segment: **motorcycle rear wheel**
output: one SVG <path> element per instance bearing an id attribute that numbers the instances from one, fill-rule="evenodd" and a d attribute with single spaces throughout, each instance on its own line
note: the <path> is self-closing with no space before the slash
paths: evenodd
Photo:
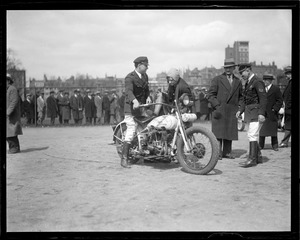
<path id="1" fill-rule="evenodd" d="M 209 130 L 205 128 L 198 126 L 194 126 L 186 130 L 186 134 L 192 148 L 192 152 L 188 153 L 182 137 L 182 135 L 177 143 L 177 158 L 180 164 L 185 171 L 192 174 L 204 175 L 207 174 L 214 169 L 218 161 L 219 153 L 219 144 L 214 134 Z"/>

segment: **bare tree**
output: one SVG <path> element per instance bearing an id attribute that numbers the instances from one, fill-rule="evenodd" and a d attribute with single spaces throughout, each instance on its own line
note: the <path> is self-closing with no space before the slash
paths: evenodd
<path id="1" fill-rule="evenodd" d="M 8 48 L 7 51 L 7 58 L 6 56 L 7 62 L 7 70 L 20 70 L 22 66 L 21 60 L 17 59 L 16 54 L 14 50 L 10 48 Z"/>

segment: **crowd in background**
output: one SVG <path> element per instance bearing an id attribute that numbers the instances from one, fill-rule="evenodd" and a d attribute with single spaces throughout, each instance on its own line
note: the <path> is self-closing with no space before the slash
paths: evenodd
<path id="1" fill-rule="evenodd" d="M 22 116 L 24 120 L 22 125 L 30 126 L 34 125 L 41 126 L 45 126 L 45 118 L 49 118 L 50 124 L 54 126 L 55 122 L 61 125 L 67 125 L 71 124 L 80 125 L 113 125 L 118 123 L 124 119 L 125 91 L 118 95 L 115 90 L 107 91 L 107 90 L 102 94 L 98 91 L 93 92 L 88 89 L 84 92 L 79 89 L 74 90 L 70 97 L 70 92 L 62 89 L 57 93 L 51 91 L 49 97 L 45 98 L 43 91 L 37 91 L 36 96 L 28 92 L 24 101 L 20 98 Z M 194 103 L 193 110 L 199 120 L 208 121 L 210 120 L 211 112 L 210 104 L 206 98 L 207 89 L 204 87 L 193 87 L 193 93 Z M 153 102 L 156 100 L 157 92 L 162 91 L 159 87 L 156 91 L 150 89 L 150 97 Z"/>

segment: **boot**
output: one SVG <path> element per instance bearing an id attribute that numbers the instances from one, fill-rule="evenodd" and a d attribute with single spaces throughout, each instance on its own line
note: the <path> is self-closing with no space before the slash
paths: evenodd
<path id="1" fill-rule="evenodd" d="M 261 149 L 259 145 L 258 144 L 257 142 L 257 164 L 259 164 L 263 163 L 262 158 Z"/>
<path id="2" fill-rule="evenodd" d="M 125 168 L 130 168 L 130 166 L 128 164 L 128 156 L 130 147 L 130 143 L 126 142 L 124 142 L 123 145 L 122 153 L 121 162 L 121 166 Z"/>
<path id="3" fill-rule="evenodd" d="M 247 161 L 243 163 L 241 163 L 241 166 L 245 168 L 252 167 L 257 165 L 257 156 L 258 146 L 258 142 L 256 141 L 252 141 L 250 142 L 250 146 L 249 155 Z"/>
<path id="4" fill-rule="evenodd" d="M 264 149 L 265 141 L 265 137 L 259 136 L 259 145 L 260 149 Z"/>

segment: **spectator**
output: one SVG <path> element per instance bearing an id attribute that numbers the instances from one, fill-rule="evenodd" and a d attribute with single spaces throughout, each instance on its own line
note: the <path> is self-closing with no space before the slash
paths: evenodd
<path id="1" fill-rule="evenodd" d="M 270 136 L 271 136 L 271 141 L 272 147 L 274 151 L 278 151 L 278 139 L 277 134 L 278 130 L 278 113 L 282 105 L 283 101 L 282 95 L 280 89 L 276 86 L 272 84 L 273 79 L 274 81 L 274 76 L 270 74 L 267 74 L 263 75 L 263 81 L 266 87 L 267 97 L 266 115 L 266 119 L 261 128 L 259 134 L 259 145 L 262 150 L 264 147 L 265 141 L 265 137 Z"/>
<path id="2" fill-rule="evenodd" d="M 110 97 L 110 124 L 112 125 L 116 124 L 117 120 L 116 120 L 118 116 L 117 117 L 118 105 L 118 100 L 117 96 L 115 92 L 113 92 Z"/>
<path id="3" fill-rule="evenodd" d="M 201 114 L 201 110 L 199 109 L 201 109 L 200 100 L 200 94 L 199 87 L 195 87 L 193 90 L 194 102 L 194 108 L 195 108 L 194 112 L 197 116 L 197 119 L 200 119 Z"/>
<path id="4" fill-rule="evenodd" d="M 51 118 L 50 119 L 50 125 L 54 125 L 55 123 L 55 118 L 56 118 L 58 113 L 58 109 L 57 102 L 54 96 L 54 90 L 50 91 L 50 95 L 47 99 L 46 101 L 47 113 L 47 117 Z"/>
<path id="5" fill-rule="evenodd" d="M 27 122 L 25 123 L 29 125 L 34 124 L 34 113 L 35 111 L 34 106 L 34 102 L 32 101 L 32 97 L 30 96 L 33 96 L 29 93 L 27 94 L 26 95 L 26 99 L 23 103 L 23 107 L 25 115 Z"/>
<path id="6" fill-rule="evenodd" d="M 241 110 L 237 111 L 236 118 L 240 117 L 243 112 L 245 112 L 244 116 L 244 120 L 248 129 L 247 134 L 249 142 L 249 153 L 248 158 L 245 162 L 241 163 L 241 166 L 246 168 L 255 166 L 260 163 L 262 163 L 262 158 L 260 149 L 258 141 L 259 141 L 259 132 L 265 120 L 267 100 L 267 96 L 264 83 L 252 72 L 251 64 L 239 64 L 239 71 L 243 78 L 246 82 L 244 90 L 243 99 L 241 103 L 240 109 Z"/>
<path id="7" fill-rule="evenodd" d="M 235 113 L 238 111 L 239 103 L 242 99 L 242 86 L 241 81 L 232 73 L 236 66 L 234 59 L 230 58 L 231 59 L 225 59 L 224 66 L 224 73 L 220 75 L 213 78 L 211 82 L 211 85 L 208 91 L 207 96 L 208 101 L 210 102 L 214 110 L 212 114 L 212 131 L 215 135 L 219 142 L 219 147 L 220 151 L 219 156 L 219 161 L 223 158 L 235 159 L 232 153 L 232 140 L 238 140 L 237 120 L 235 117 Z"/>
<path id="8" fill-rule="evenodd" d="M 92 121 L 93 125 L 96 125 L 97 117 L 97 109 L 95 103 L 95 94 L 94 92 L 91 94 L 92 98 Z"/>
<path id="9" fill-rule="evenodd" d="M 85 92 L 88 94 L 84 97 L 83 103 L 86 121 L 87 126 L 92 124 L 93 112 L 93 108 L 94 102 L 91 95 L 91 91 L 89 89 Z"/>
<path id="10" fill-rule="evenodd" d="M 64 92 L 64 96 L 61 101 L 61 109 L 62 117 L 62 121 L 64 125 L 68 125 L 69 123 L 70 118 L 71 120 L 71 113 L 70 102 L 69 93 L 70 92 L 66 91 Z"/>
<path id="11" fill-rule="evenodd" d="M 78 89 L 76 90 L 74 90 L 74 94 L 71 96 L 70 101 L 70 105 L 72 112 L 73 117 L 75 124 L 75 125 L 82 124 L 83 114 L 83 101 L 81 97 L 79 95 Z"/>
<path id="12" fill-rule="evenodd" d="M 6 140 L 8 144 L 9 149 L 7 153 L 10 154 L 20 153 L 20 145 L 19 141 L 18 136 L 23 134 L 21 124 L 21 106 L 19 100 L 19 96 L 16 88 L 12 85 L 13 81 L 12 77 L 8 74 L 7 73 L 6 79 L 7 81 L 6 86 L 7 90 L 6 107 Z"/>
<path id="13" fill-rule="evenodd" d="M 63 123 L 62 116 L 62 112 L 63 106 L 62 104 L 64 96 L 64 90 L 62 89 L 60 89 L 56 99 L 57 101 L 58 111 L 59 123 L 61 124 Z"/>
<path id="14" fill-rule="evenodd" d="M 201 90 L 199 97 L 200 101 L 200 119 L 203 118 L 201 119 L 209 121 L 210 119 L 210 111 L 209 106 L 210 104 L 207 98 L 206 99 L 207 93 L 207 89 L 204 87 L 202 87 Z"/>
<path id="15" fill-rule="evenodd" d="M 118 101 L 119 109 L 120 117 L 120 121 L 123 121 L 124 119 L 124 113 L 125 97 L 125 93 L 123 90 L 122 95 L 119 99 Z"/>
<path id="16" fill-rule="evenodd" d="M 38 124 L 43 125 L 43 122 L 45 118 L 46 110 L 46 104 L 44 98 L 44 92 L 40 92 L 40 95 L 37 99 L 37 103 L 38 119 Z"/>
<path id="17" fill-rule="evenodd" d="M 104 93 L 102 104 L 103 113 L 104 117 L 104 124 L 109 124 L 110 118 L 110 101 L 108 97 L 108 92 L 107 89 Z"/>
<path id="18" fill-rule="evenodd" d="M 94 99 L 94 101 L 96 108 L 97 122 L 96 120 L 95 124 L 101 124 L 102 112 L 102 97 L 100 95 L 100 91 L 96 91 L 95 95 L 96 93 L 96 95 Z"/>

